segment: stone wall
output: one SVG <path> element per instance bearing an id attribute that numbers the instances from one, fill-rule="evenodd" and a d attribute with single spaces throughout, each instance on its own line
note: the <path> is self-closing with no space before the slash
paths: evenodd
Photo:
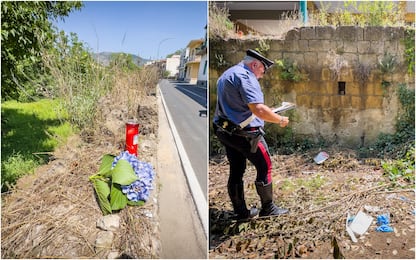
<path id="1" fill-rule="evenodd" d="M 380 27 L 357 27 L 353 26 L 339 27 L 328 27 L 305 27 L 293 29 L 287 33 L 284 39 L 278 40 L 246 40 L 210 41 L 210 91 L 215 91 L 216 81 L 221 72 L 233 64 L 237 63 L 244 57 L 246 48 L 260 48 L 272 60 L 286 59 L 298 66 L 306 77 L 298 83 L 282 80 L 279 76 L 279 71 L 276 67 L 266 74 L 260 82 L 264 89 L 267 104 L 271 106 L 276 105 L 283 101 L 296 102 L 297 108 L 292 119 L 291 127 L 296 135 L 313 139 L 317 141 L 322 138 L 330 144 L 356 148 L 373 143 L 377 137 L 379 133 L 393 133 L 395 129 L 395 124 L 400 105 L 397 99 L 396 93 L 397 85 L 403 83 L 414 88 L 414 77 L 407 74 L 407 66 L 404 59 L 404 53 L 405 47 L 403 41 L 405 34 L 404 28 Z M 394 71 L 382 72 L 378 62 L 387 57 L 394 57 L 395 62 Z"/>

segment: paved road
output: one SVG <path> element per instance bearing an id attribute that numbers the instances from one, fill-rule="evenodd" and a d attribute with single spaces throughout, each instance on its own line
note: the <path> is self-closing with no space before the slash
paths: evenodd
<path id="1" fill-rule="evenodd" d="M 174 140 L 173 133 L 169 130 L 170 126 L 161 101 L 159 98 L 159 137 L 157 157 L 158 157 L 158 172 L 160 185 L 159 188 L 159 209 L 161 248 L 160 258 L 165 259 L 207 259 L 207 232 L 202 222 L 207 226 L 208 218 L 208 214 L 198 216 L 198 206 L 204 206 L 207 214 L 207 203 L 200 203 L 196 204 L 187 183 L 187 179 L 184 175 L 180 157 Z M 203 201 L 206 200 L 201 196 Z"/>
<path id="2" fill-rule="evenodd" d="M 187 155 L 200 185 L 203 194 L 207 199 L 207 173 L 208 151 L 208 131 L 207 125 L 208 121 L 207 112 L 207 92 L 206 88 L 200 88 L 194 85 L 178 82 L 171 82 L 167 80 L 160 80 L 159 86 L 164 99 L 169 110 Z"/>

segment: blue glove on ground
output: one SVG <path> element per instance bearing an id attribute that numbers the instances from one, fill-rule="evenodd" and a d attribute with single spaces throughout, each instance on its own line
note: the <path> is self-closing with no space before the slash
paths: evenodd
<path id="1" fill-rule="evenodd" d="M 389 216 L 386 214 L 382 215 L 377 216 L 377 225 L 382 225 L 389 224 Z"/>
<path id="2" fill-rule="evenodd" d="M 393 232 L 393 228 L 386 224 L 384 224 L 376 228 L 376 231 L 381 232 Z"/>

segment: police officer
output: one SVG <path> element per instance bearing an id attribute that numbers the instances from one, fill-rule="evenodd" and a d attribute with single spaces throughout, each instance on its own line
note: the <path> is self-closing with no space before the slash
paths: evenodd
<path id="1" fill-rule="evenodd" d="M 264 102 L 264 97 L 258 80 L 262 78 L 264 74 L 274 63 L 254 50 L 249 49 L 241 62 L 225 71 L 217 81 L 217 102 L 213 122 L 215 134 L 226 149 L 227 158 L 230 165 L 230 170 L 228 182 L 228 191 L 237 219 L 245 219 L 255 217 L 259 211 L 255 208 L 248 209 L 244 197 L 244 185 L 243 176 L 246 169 L 246 162 L 247 158 L 256 167 L 257 173 L 255 184 L 257 192 L 260 198 L 262 207 L 259 216 L 265 216 L 280 215 L 288 212 L 288 210 L 276 206 L 273 202 L 272 179 L 271 173 L 272 167 L 268 147 L 263 136 L 264 121 L 278 124 L 282 127 L 287 126 L 289 119 L 273 112 Z"/>

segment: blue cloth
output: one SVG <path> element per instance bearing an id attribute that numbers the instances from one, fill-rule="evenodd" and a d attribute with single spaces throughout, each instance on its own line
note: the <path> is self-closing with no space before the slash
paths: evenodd
<path id="1" fill-rule="evenodd" d="M 393 232 L 393 228 L 386 224 L 382 224 L 382 225 L 376 228 L 376 231 L 381 232 Z"/>
<path id="2" fill-rule="evenodd" d="M 233 66 L 225 71 L 220 77 L 217 82 L 217 105 L 213 119 L 214 123 L 218 122 L 219 117 L 225 118 L 236 124 L 239 124 L 251 116 L 252 113 L 247 105 L 251 103 L 264 103 L 264 96 L 259 83 L 254 73 L 249 70 L 250 69 L 241 62 L 238 64 Z M 256 117 L 248 126 L 251 127 L 260 127 L 264 126 L 264 121 Z"/>
<path id="3" fill-rule="evenodd" d="M 389 224 L 389 216 L 386 214 L 382 215 L 377 216 L 377 225 L 384 225 Z"/>

